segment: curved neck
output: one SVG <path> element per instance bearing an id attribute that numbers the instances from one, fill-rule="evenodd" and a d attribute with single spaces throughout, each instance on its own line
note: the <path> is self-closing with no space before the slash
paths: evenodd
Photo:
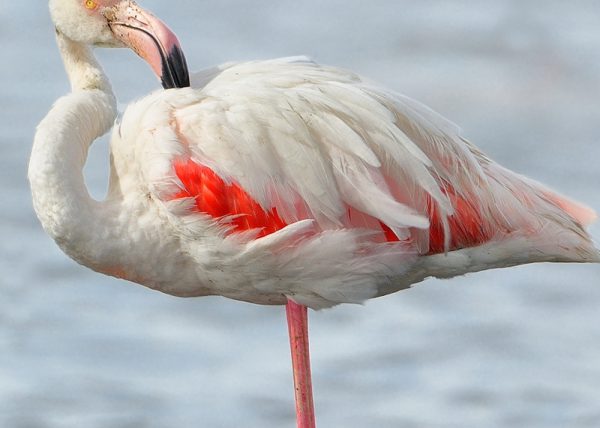
<path id="1" fill-rule="evenodd" d="M 59 99 L 37 128 L 29 168 L 29 174 L 35 210 L 44 228 L 56 241 L 64 251 L 81 263 L 90 264 L 95 258 L 93 242 L 107 225 L 108 215 L 105 205 L 94 201 L 90 196 L 84 183 L 83 170 L 89 148 L 93 141 L 108 131 L 116 118 L 116 101 L 107 78 L 88 47 L 70 40 L 58 33 L 57 40 L 72 87 L 73 92 Z"/>
<path id="2" fill-rule="evenodd" d="M 57 30 L 56 40 L 73 91 L 97 89 L 108 94 L 113 95 L 112 89 L 109 81 L 93 54 L 91 48 L 87 45 L 72 41 Z"/>

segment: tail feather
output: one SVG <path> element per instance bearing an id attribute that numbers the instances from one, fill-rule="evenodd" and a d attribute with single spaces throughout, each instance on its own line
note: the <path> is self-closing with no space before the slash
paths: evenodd
<path id="1" fill-rule="evenodd" d="M 561 195 L 553 194 L 548 192 L 546 195 L 551 202 L 556 205 L 576 220 L 583 226 L 588 226 L 595 222 L 598 218 L 597 212 L 583 204 Z"/>
<path id="2" fill-rule="evenodd" d="M 573 219 L 580 225 L 581 229 L 580 233 L 582 238 L 584 251 L 581 259 L 586 262 L 600 263 L 600 249 L 594 243 L 591 236 L 585 229 L 598 219 L 598 214 L 591 208 L 583 204 L 562 195 L 544 189 L 544 197 L 548 199 L 551 203 L 557 207 Z"/>

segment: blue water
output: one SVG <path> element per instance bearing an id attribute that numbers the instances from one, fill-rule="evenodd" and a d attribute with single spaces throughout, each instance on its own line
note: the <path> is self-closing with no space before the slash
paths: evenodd
<path id="1" fill-rule="evenodd" d="M 286 328 L 282 309 L 258 307 L 217 298 L 179 300 L 90 272 L 67 259 L 44 234 L 33 214 L 25 173 L 34 127 L 68 86 L 56 49 L 45 2 L 0 1 L 0 194 L 0 428 L 48 428 L 293 427 L 293 403 Z M 462 126 L 465 135 L 502 163 L 600 209 L 600 8 L 595 0 L 566 1 L 510 0 L 465 1 L 335 0 L 325 1 L 143 0 L 179 34 L 193 70 L 230 60 L 309 54 L 321 62 L 351 68 L 430 105 Z M 322 427 L 479 428 L 484 427 L 600 427 L 600 266 L 537 265 L 484 273 L 448 281 L 429 281 L 416 288 L 357 307 L 348 306 L 311 314 L 313 365 L 318 418 Z M 158 86 L 147 66 L 128 51 L 108 51 L 99 53 L 123 105 Z M 106 141 L 94 147 L 86 173 L 94 194 L 102 195 L 106 187 Z M 600 239 L 600 228 L 594 225 L 593 234 Z"/>

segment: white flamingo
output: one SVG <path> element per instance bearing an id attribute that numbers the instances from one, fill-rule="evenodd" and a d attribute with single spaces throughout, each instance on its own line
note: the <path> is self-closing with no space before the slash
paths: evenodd
<path id="1" fill-rule="evenodd" d="M 428 277 L 450 277 L 476 271 L 533 262 L 600 262 L 600 254 L 583 228 L 596 218 L 593 211 L 497 164 L 460 136 L 455 126 L 418 103 L 377 86 L 352 73 L 319 65 L 303 57 L 225 65 L 192 76 L 189 89 L 187 67 L 176 37 L 162 22 L 129 0 L 49 0 L 59 46 L 73 91 L 57 101 L 38 128 L 28 169 L 35 209 L 46 231 L 70 257 L 96 271 L 138 283 L 169 294 L 185 297 L 215 295 L 261 304 L 287 305 L 294 369 L 299 427 L 314 426 L 308 355 L 306 307 L 323 308 L 343 303 L 355 303 L 401 290 Z M 113 128 L 118 110 L 110 84 L 91 52 L 92 45 L 115 47 L 127 45 L 147 60 L 168 90 L 160 90 L 131 105 Z M 90 144 L 113 127 L 110 184 L 107 199 L 99 203 L 88 195 L 82 173 Z"/>

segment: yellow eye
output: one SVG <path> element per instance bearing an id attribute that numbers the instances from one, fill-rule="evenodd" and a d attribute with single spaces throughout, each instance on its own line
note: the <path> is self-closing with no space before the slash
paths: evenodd
<path id="1" fill-rule="evenodd" d="M 88 9 L 92 10 L 97 8 L 97 4 L 95 1 L 91 0 L 86 0 L 85 3 L 85 7 Z"/>

